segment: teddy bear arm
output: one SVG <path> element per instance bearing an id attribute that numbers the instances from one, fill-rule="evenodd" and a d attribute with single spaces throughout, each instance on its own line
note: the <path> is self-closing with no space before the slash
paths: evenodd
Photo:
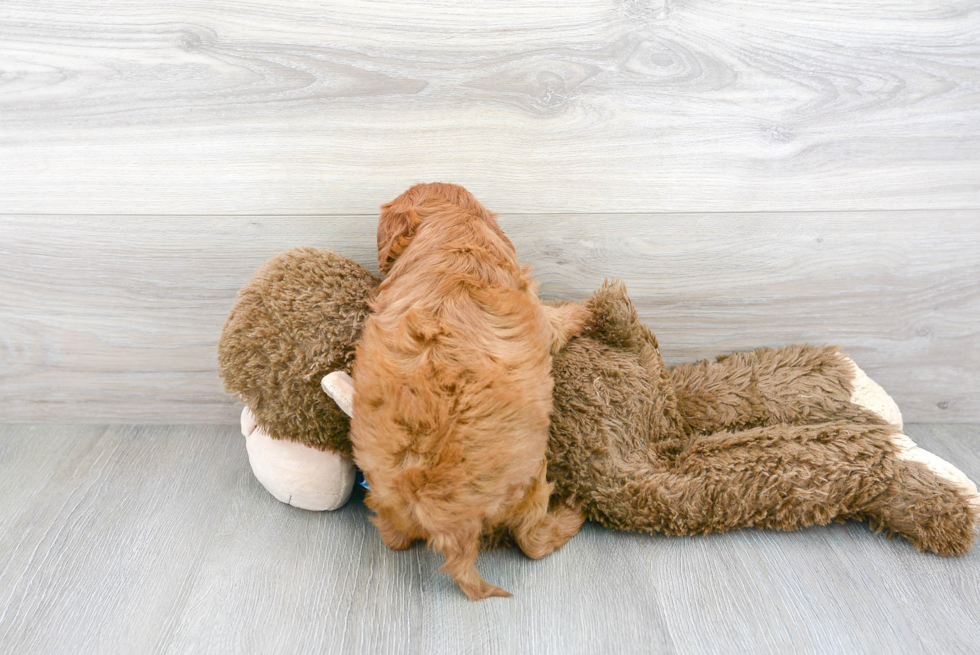
<path id="1" fill-rule="evenodd" d="M 781 348 L 763 348 L 719 358 L 715 363 L 705 360 L 675 367 L 670 373 L 681 417 L 689 432 L 704 433 L 783 423 L 799 425 L 838 420 L 869 422 L 869 412 L 885 422 L 902 427 L 901 413 L 894 401 L 847 356 L 834 347 L 826 346 L 795 345 Z"/>

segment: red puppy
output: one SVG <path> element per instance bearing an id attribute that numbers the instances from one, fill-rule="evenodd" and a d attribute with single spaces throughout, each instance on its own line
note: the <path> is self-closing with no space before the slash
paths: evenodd
<path id="1" fill-rule="evenodd" d="M 450 574 L 470 599 L 511 595 L 483 580 L 475 565 L 482 533 L 498 525 L 507 526 L 526 555 L 539 559 L 565 543 L 581 527 L 582 515 L 566 507 L 549 514 L 545 456 L 552 403 L 552 356 L 570 337 L 580 333 L 590 315 L 577 303 L 554 308 L 541 305 L 529 269 L 519 264 L 514 247 L 490 213 L 462 186 L 424 183 L 413 187 L 383 207 L 378 227 L 379 267 L 386 274 L 359 342 L 353 374 L 355 392 L 351 433 L 356 463 L 365 472 L 370 488 L 366 503 L 378 514 L 373 520 L 387 546 L 402 550 L 420 537 L 446 557 L 442 570 Z"/>

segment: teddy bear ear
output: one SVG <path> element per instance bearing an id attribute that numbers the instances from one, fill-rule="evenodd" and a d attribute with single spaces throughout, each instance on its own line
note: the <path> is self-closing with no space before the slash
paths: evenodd
<path id="1" fill-rule="evenodd" d="M 321 383 L 321 388 L 328 396 L 332 398 L 342 411 L 350 417 L 352 417 L 353 409 L 353 398 L 354 388 L 353 381 L 350 375 L 343 371 L 333 371 L 322 378 Z"/>
<path id="2" fill-rule="evenodd" d="M 379 269 L 381 273 L 386 274 L 411 240 L 420 222 L 420 218 L 414 207 L 408 205 L 399 199 L 383 205 L 378 225 L 377 234 Z"/>

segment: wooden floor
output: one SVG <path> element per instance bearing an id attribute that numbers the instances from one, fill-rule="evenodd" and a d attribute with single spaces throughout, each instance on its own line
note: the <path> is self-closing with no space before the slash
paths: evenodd
<path id="1" fill-rule="evenodd" d="M 796 533 L 745 531 L 692 539 L 617 533 L 589 525 L 562 550 L 537 563 L 514 551 L 484 553 L 479 566 L 487 579 L 514 592 L 514 598 L 470 603 L 438 569 L 439 557 L 417 545 L 400 554 L 385 549 L 371 524 L 359 495 L 338 513 L 309 513 L 278 503 L 259 486 L 248 469 L 242 437 L 230 426 L 0 426 L 0 651 L 15 653 L 252 653 L 267 652 L 396 653 L 871 652 L 975 652 L 980 640 L 980 548 L 960 559 L 921 554 L 901 539 L 888 540 L 857 523 L 814 528 Z M 980 479 L 980 425 L 912 425 L 909 436 Z"/>

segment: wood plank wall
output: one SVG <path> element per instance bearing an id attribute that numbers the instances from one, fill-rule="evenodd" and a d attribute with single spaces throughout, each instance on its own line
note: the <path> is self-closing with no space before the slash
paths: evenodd
<path id="1" fill-rule="evenodd" d="M 550 296 L 582 298 L 609 276 L 624 278 L 671 364 L 757 346 L 805 341 L 839 343 L 898 400 L 909 421 L 980 421 L 980 16 L 973 1 L 779 3 L 772 0 L 597 0 L 593 2 L 329 2 L 322 0 L 254 0 L 239 3 L 133 0 L 8 0 L 0 6 L 0 421 L 229 422 L 237 412 L 216 378 L 215 343 L 236 291 L 266 257 L 298 244 L 330 248 L 372 266 L 376 207 L 418 180 L 462 182 L 494 210 Z"/>

